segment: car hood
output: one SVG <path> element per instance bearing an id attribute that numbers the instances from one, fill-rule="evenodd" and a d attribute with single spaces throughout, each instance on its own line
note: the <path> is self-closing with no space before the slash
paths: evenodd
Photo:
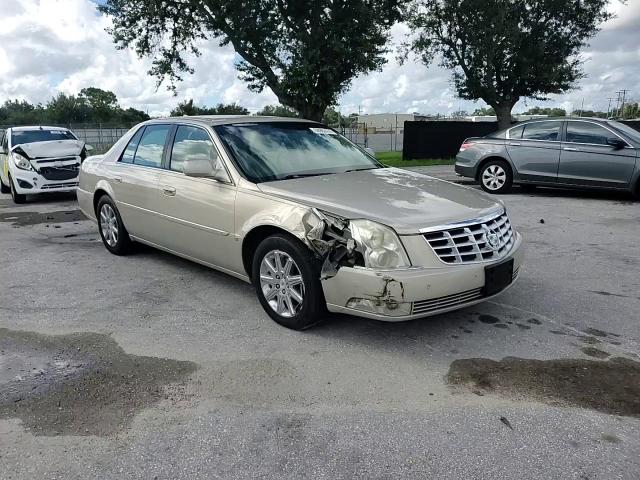
<path id="1" fill-rule="evenodd" d="M 75 156 L 80 155 L 85 143 L 78 140 L 52 140 L 54 141 L 49 141 L 21 144 L 17 145 L 12 149 L 20 148 L 30 159 L 45 158 L 53 158 L 69 156 Z"/>
<path id="2" fill-rule="evenodd" d="M 382 168 L 363 171 L 267 182 L 258 185 L 259 189 L 265 193 L 323 210 L 349 219 L 366 218 L 392 227 L 400 234 L 416 234 L 419 229 L 478 218 L 503 210 L 502 204 L 491 196 L 477 190 L 437 179 L 423 174 L 395 168 Z"/>

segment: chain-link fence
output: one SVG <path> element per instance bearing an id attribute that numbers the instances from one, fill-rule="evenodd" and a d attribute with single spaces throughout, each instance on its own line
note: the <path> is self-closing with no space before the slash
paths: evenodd
<path id="1" fill-rule="evenodd" d="M 354 143 L 364 148 L 370 148 L 377 152 L 388 151 L 402 151 L 403 147 L 404 133 L 404 127 L 399 125 L 386 130 L 381 130 L 370 126 L 365 123 L 355 123 L 350 126 L 329 125 L 333 128 L 341 132 L 347 138 Z"/>
<path id="2" fill-rule="evenodd" d="M 67 128 L 73 132 L 80 140 L 93 147 L 91 154 L 97 154 L 104 153 L 124 135 L 135 124 L 105 124 L 47 124 L 47 126 Z M 3 130 L 13 127 L 13 125 L 0 125 L 0 135 Z"/>

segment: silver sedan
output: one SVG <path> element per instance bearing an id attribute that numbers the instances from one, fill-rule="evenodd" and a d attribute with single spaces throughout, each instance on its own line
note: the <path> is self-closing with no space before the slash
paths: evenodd
<path id="1" fill-rule="evenodd" d="M 480 302 L 507 289 L 517 277 L 522 260 L 521 237 L 513 228 L 502 203 L 487 194 L 416 173 L 385 167 L 368 153 L 324 125 L 303 120 L 268 117 L 211 117 L 162 118 L 135 126 L 106 155 L 90 157 L 82 165 L 77 193 L 82 212 L 97 222 L 106 249 L 117 255 L 128 253 L 132 242 L 141 242 L 225 272 L 255 285 L 259 300 L 270 317 L 288 328 L 304 329 L 318 322 L 329 311 L 389 321 L 400 321 L 436 314 Z"/>

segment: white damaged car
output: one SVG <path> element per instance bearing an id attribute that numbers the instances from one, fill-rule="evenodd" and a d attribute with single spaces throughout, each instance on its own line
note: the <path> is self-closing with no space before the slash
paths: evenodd
<path id="1" fill-rule="evenodd" d="M 51 192 L 74 192 L 77 186 L 80 165 L 92 148 L 81 141 L 68 129 L 56 127 L 32 126 L 8 128 L 0 136 L 0 188 L 3 193 L 11 193 L 14 203 L 24 203 L 27 195 Z"/>

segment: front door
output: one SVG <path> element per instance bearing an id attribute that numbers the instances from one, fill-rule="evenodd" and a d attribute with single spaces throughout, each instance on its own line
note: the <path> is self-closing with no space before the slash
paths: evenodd
<path id="1" fill-rule="evenodd" d="M 565 140 L 562 144 L 558 181 L 565 184 L 624 188 L 628 186 L 634 170 L 636 161 L 636 150 L 630 146 L 623 148 L 615 148 L 607 143 L 609 138 L 622 139 L 612 131 L 596 123 L 582 120 L 572 120 L 567 122 Z"/>
<path id="2" fill-rule="evenodd" d="M 186 125 L 178 125 L 170 150 L 168 169 L 161 174 L 159 186 L 159 211 L 161 215 L 163 236 L 158 243 L 162 246 L 176 252 L 221 268 L 233 269 L 237 262 L 231 261 L 237 254 L 234 248 L 234 210 L 236 194 L 236 188 L 230 181 L 227 183 L 208 178 L 197 178 L 185 176 L 182 172 L 182 163 L 189 158 L 204 158 L 214 162 L 219 158 L 216 148 L 208 131 L 201 127 Z"/>
<path id="3" fill-rule="evenodd" d="M 507 151 L 515 167 L 518 177 L 522 180 L 536 182 L 555 183 L 557 179 L 558 168 L 560 159 L 560 136 L 562 121 L 554 120 L 527 123 L 512 128 L 509 132 L 509 137 L 506 141 Z"/>

